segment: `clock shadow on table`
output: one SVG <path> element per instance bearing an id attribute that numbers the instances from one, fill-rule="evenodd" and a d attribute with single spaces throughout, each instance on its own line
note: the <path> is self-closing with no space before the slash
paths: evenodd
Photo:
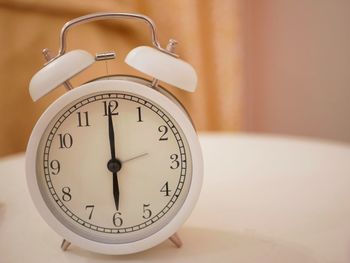
<path id="1" fill-rule="evenodd" d="M 257 262 L 261 263 L 266 262 L 302 263 L 319 262 L 312 255 L 310 250 L 297 244 L 283 241 L 269 239 L 258 235 L 253 231 L 237 232 L 221 231 L 213 229 L 198 228 L 192 227 L 184 227 L 178 232 L 183 242 L 182 248 L 177 248 L 168 240 L 155 247 L 145 251 L 129 255 L 119 255 L 115 256 L 98 254 L 81 249 L 75 246 L 71 246 L 68 251 L 65 252 L 70 258 L 75 257 L 84 258 L 84 262 L 176 262 L 193 262 L 194 259 L 200 262 L 212 262 L 220 260 L 219 262 Z"/>

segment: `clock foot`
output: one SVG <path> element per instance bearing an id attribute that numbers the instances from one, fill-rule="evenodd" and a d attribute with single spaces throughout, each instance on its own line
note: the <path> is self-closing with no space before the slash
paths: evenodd
<path id="1" fill-rule="evenodd" d="M 64 239 L 63 240 L 61 244 L 61 249 L 64 251 L 66 251 L 70 245 L 71 243 L 68 241 Z"/>
<path id="2" fill-rule="evenodd" d="M 182 245 L 183 244 L 178 234 L 176 233 L 172 235 L 169 239 L 177 248 L 180 248 Z"/>

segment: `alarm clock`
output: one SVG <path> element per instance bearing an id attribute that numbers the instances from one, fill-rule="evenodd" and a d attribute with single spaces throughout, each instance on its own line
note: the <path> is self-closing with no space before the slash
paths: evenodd
<path id="1" fill-rule="evenodd" d="M 158 40 L 156 28 L 152 20 L 143 15 L 126 13 L 97 13 L 77 18 L 65 24 L 61 31 L 59 52 L 55 57 L 51 56 L 47 49 L 43 52 L 47 61 L 44 67 L 33 76 L 28 89 L 34 102 L 62 84 L 67 88 L 67 92 L 51 104 L 42 115 L 34 127 L 28 143 L 26 155 L 26 174 L 27 184 L 33 201 L 38 211 L 47 224 L 63 238 L 62 248 L 66 250 L 71 243 L 88 250 L 106 254 L 128 254 L 148 249 L 170 238 L 177 246 L 181 246 L 181 241 L 175 233 L 189 216 L 194 207 L 199 195 L 202 183 L 203 167 L 202 155 L 196 131 L 188 113 L 178 100 L 168 91 L 159 85 L 161 81 L 190 92 L 195 90 L 197 82 L 196 73 L 192 66 L 179 58 L 174 52 L 175 41 L 171 40 L 166 48 L 161 47 Z M 94 56 L 83 50 L 66 51 L 66 36 L 69 29 L 77 25 L 97 20 L 120 18 L 134 19 L 146 22 L 150 29 L 153 47 L 143 46 L 132 49 L 124 59 L 127 64 L 150 77 L 149 79 L 128 75 L 111 75 L 92 80 L 74 89 L 68 80 L 100 60 L 114 59 L 114 52 L 101 53 Z"/>

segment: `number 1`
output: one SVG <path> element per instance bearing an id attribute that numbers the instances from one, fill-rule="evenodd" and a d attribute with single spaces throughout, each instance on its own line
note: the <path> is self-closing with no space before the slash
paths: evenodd
<path id="1" fill-rule="evenodd" d="M 138 113 L 138 121 L 136 122 L 143 122 L 141 114 L 141 107 L 137 107 Z"/>

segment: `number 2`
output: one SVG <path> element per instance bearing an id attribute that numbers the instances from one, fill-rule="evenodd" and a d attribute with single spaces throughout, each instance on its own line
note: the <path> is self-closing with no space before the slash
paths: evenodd
<path id="1" fill-rule="evenodd" d="M 163 141 L 168 140 L 168 137 L 166 135 L 168 131 L 168 127 L 164 125 L 162 125 L 158 127 L 158 131 L 163 134 L 161 136 L 159 139 L 159 141 Z"/>

